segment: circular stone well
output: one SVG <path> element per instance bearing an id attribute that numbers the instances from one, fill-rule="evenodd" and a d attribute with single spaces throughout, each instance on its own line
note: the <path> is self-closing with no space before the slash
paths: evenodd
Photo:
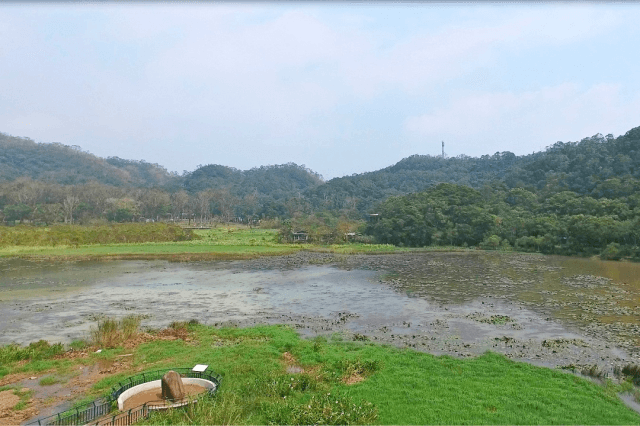
<path id="1" fill-rule="evenodd" d="M 182 378 L 186 396 L 182 401 L 167 401 L 162 398 L 162 391 L 161 380 L 156 380 L 148 382 L 132 387 L 121 394 L 118 398 L 118 408 L 121 412 L 141 405 L 147 404 L 148 408 L 152 410 L 161 410 L 183 406 L 191 402 L 196 402 L 195 396 L 207 392 L 213 391 L 216 387 L 215 383 L 206 379 L 196 378 Z"/>

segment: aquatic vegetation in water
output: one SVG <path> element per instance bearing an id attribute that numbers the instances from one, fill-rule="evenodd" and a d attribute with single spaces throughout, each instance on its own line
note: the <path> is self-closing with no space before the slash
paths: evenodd
<path id="1" fill-rule="evenodd" d="M 614 367 L 614 374 L 617 376 L 625 376 L 629 378 L 635 385 L 640 386 L 640 365 L 632 364 L 628 364 L 622 367 L 618 366 Z"/>

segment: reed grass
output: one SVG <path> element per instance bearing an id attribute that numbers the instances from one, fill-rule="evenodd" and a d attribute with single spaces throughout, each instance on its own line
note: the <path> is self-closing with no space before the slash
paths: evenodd
<path id="1" fill-rule="evenodd" d="M 100 320 L 96 326 L 91 328 L 90 334 L 93 344 L 105 348 L 113 348 L 118 346 L 127 340 L 135 337 L 140 331 L 141 317 L 136 315 L 130 315 L 123 318 L 119 321 L 113 318 L 107 318 Z"/>

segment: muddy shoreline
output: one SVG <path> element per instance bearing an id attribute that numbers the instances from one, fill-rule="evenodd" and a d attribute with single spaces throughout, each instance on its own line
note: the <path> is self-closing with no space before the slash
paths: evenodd
<path id="1" fill-rule="evenodd" d="M 23 260 L 1 260 L 0 293 L 0 343 L 25 342 L 41 339 L 64 341 L 85 337 L 90 326 L 100 317 L 142 314 L 144 327 L 165 328 L 170 322 L 197 319 L 204 324 L 246 326 L 261 324 L 288 324 L 307 337 L 321 335 L 334 339 L 380 342 L 440 354 L 470 358 L 491 349 L 515 360 L 572 370 L 594 367 L 611 376 L 614 367 L 639 362 L 640 265 L 526 254 L 477 252 L 344 255 L 325 253 L 301 252 L 285 256 L 271 256 L 247 260 L 176 263 L 161 261 L 71 262 L 52 263 Z"/>

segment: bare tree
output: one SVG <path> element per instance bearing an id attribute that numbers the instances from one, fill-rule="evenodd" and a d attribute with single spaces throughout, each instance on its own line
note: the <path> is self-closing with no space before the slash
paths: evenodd
<path id="1" fill-rule="evenodd" d="M 189 206 L 189 196 L 186 191 L 182 190 L 171 194 L 170 198 L 173 217 L 176 218 L 181 218 L 183 213 L 191 214 Z"/>
<path id="2" fill-rule="evenodd" d="M 90 207 L 94 216 L 97 217 L 104 217 L 110 204 L 106 201 L 112 198 L 120 198 L 124 196 L 123 191 L 117 188 L 95 182 L 91 182 L 77 188 L 77 193 L 80 199 L 87 203 Z"/>
<path id="3" fill-rule="evenodd" d="M 154 218 L 158 221 L 162 215 L 168 212 L 170 205 L 170 197 L 166 192 L 156 189 L 153 189 L 144 191 L 139 199 L 141 203 L 142 213 L 147 218 Z"/>
<path id="4" fill-rule="evenodd" d="M 35 187 L 36 183 L 31 178 L 25 177 L 20 177 L 11 183 L 8 189 L 8 193 L 12 201 L 17 204 L 24 204 L 30 206 L 34 206 L 37 200 L 38 195 Z"/>
<path id="5" fill-rule="evenodd" d="M 212 197 L 214 200 L 217 208 L 220 212 L 222 217 L 224 221 L 230 221 L 233 216 L 235 207 L 238 202 L 238 199 L 230 193 L 228 189 L 220 189 L 213 192 Z"/>
<path id="6" fill-rule="evenodd" d="M 73 195 L 67 195 L 63 202 L 62 207 L 63 207 L 64 219 L 65 223 L 73 223 L 73 213 L 79 205 L 79 198 Z"/>
<path id="7" fill-rule="evenodd" d="M 62 204 L 58 203 L 52 203 L 48 204 L 39 205 L 34 211 L 33 215 L 35 221 L 43 222 L 47 225 L 58 222 L 63 219 L 63 208 Z"/>
<path id="8" fill-rule="evenodd" d="M 195 201 L 196 213 L 200 215 L 200 221 L 203 222 L 204 220 L 209 218 L 210 212 L 210 206 L 212 195 L 210 191 L 201 191 L 196 194 Z"/>

